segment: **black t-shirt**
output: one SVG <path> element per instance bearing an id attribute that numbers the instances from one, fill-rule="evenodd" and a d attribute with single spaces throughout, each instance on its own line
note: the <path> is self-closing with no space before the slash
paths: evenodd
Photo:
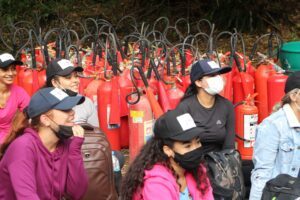
<path id="1" fill-rule="evenodd" d="M 206 108 L 201 105 L 198 100 L 196 94 L 185 99 L 178 105 L 177 109 L 179 109 L 183 112 L 187 112 L 191 114 L 197 126 L 204 127 L 206 131 L 201 134 L 201 141 L 204 148 L 207 152 L 214 151 L 219 151 L 223 149 L 234 149 L 235 130 L 234 113 L 234 109 L 232 103 L 228 100 L 220 95 L 216 95 L 215 102 L 212 108 Z"/>

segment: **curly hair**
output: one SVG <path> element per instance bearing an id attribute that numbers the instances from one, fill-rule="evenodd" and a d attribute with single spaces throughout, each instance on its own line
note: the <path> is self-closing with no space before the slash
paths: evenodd
<path id="1" fill-rule="evenodd" d="M 145 174 L 145 170 L 149 170 L 153 168 L 154 165 L 158 163 L 168 168 L 172 173 L 176 179 L 177 185 L 181 186 L 178 181 L 179 177 L 178 175 L 172 167 L 170 163 L 170 159 L 168 157 L 163 151 L 163 146 L 165 145 L 173 149 L 174 140 L 157 138 L 153 137 L 146 143 L 132 163 L 129 168 L 122 182 L 121 190 L 121 194 L 120 196 L 122 200 L 131 200 L 135 192 L 139 189 L 143 187 L 144 178 Z M 209 183 L 203 169 L 200 166 L 198 169 L 192 172 L 192 174 L 196 181 L 197 187 L 203 195 L 206 192 L 209 186 Z M 203 183 L 204 186 L 200 188 L 200 183 Z"/>

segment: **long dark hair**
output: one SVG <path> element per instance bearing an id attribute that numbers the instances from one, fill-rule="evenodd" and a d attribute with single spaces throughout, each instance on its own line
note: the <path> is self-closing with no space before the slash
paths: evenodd
<path id="1" fill-rule="evenodd" d="M 154 165 L 158 163 L 170 169 L 176 179 L 176 181 L 179 177 L 171 166 L 170 161 L 167 155 L 163 151 L 163 146 L 166 145 L 173 149 L 174 140 L 156 138 L 152 138 L 146 143 L 130 166 L 122 182 L 121 195 L 120 194 L 121 200 L 131 200 L 135 192 L 139 189 L 143 187 L 144 178 L 145 174 L 145 170 L 149 170 L 153 168 Z M 195 179 L 197 183 L 197 187 L 203 195 L 208 188 L 208 182 L 205 174 L 202 168 L 199 169 L 192 173 L 192 174 Z M 204 183 L 204 187 L 199 188 L 200 182 Z M 177 183 L 180 187 L 180 185 L 177 181 Z"/>
<path id="2" fill-rule="evenodd" d="M 198 93 L 198 89 L 195 83 L 191 83 L 187 88 L 185 92 L 183 97 L 182 97 L 180 101 L 182 101 L 187 98 L 191 96 L 196 95 Z"/>
<path id="3" fill-rule="evenodd" d="M 31 118 L 31 123 L 29 123 L 29 119 L 27 115 L 25 113 L 18 110 L 15 115 L 12 122 L 11 128 L 6 137 L 4 141 L 0 146 L 0 160 L 1 160 L 10 144 L 18 137 L 22 135 L 23 135 L 24 131 L 25 128 L 30 127 L 36 130 L 37 130 L 40 123 L 39 116 L 35 117 L 32 120 Z"/>

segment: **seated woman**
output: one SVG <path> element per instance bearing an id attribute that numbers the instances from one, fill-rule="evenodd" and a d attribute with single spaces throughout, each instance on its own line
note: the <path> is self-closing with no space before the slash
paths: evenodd
<path id="1" fill-rule="evenodd" d="M 288 174 L 291 176 L 300 178 L 300 153 L 299 149 L 300 145 L 300 70 L 290 75 L 286 81 L 285 90 L 285 95 L 281 101 L 281 108 L 277 111 L 266 118 L 263 121 L 257 128 L 255 141 L 253 158 L 254 166 L 251 177 L 251 181 L 252 185 L 249 200 L 260 200 L 262 195 L 263 188 L 265 187 L 266 182 L 280 174 Z"/>
<path id="2" fill-rule="evenodd" d="M 69 60 L 65 59 L 55 59 L 50 62 L 46 70 L 46 87 L 54 87 L 59 88 L 66 92 L 70 96 L 75 96 L 78 94 L 80 81 L 78 76 L 78 72 L 82 72 L 83 68 L 79 66 L 75 67 Z M 98 114 L 95 106 L 91 99 L 85 97 L 85 102 L 73 108 L 75 112 L 75 116 L 74 123 L 87 123 L 95 127 L 99 127 Z"/>
<path id="3" fill-rule="evenodd" d="M 209 200 L 213 199 L 212 189 L 206 173 L 206 169 L 201 163 L 204 152 L 200 140 L 203 129 L 196 127 L 195 123 L 190 114 L 179 112 L 177 109 L 166 113 L 157 120 L 154 126 L 154 137 L 148 141 L 131 165 L 126 175 L 122 184 L 121 199 L 131 200 L 132 199 L 137 200 L 141 199 L 146 200 L 160 199 L 169 200 L 181 200 L 186 199 L 201 200 Z"/>
<path id="4" fill-rule="evenodd" d="M 74 111 L 71 109 L 84 101 L 84 97 L 80 96 L 70 97 L 60 89 L 51 87 L 42 89 L 36 92 L 32 97 L 30 101 L 29 106 L 25 109 L 26 115 L 19 111 L 13 122 L 13 128 L 0 149 L 0 155 L 1 159 L 0 164 L 0 199 L 18 200 L 57 199 L 69 198 L 74 199 L 81 199 L 87 188 L 87 176 L 83 165 L 83 161 L 81 153 L 81 146 L 83 143 L 84 131 L 82 127 L 73 123 L 74 117 Z"/>
<path id="5" fill-rule="evenodd" d="M 46 70 L 47 81 L 46 82 L 46 87 L 54 87 L 59 88 L 66 92 L 70 96 L 74 96 L 78 95 L 79 87 L 80 80 L 79 79 L 78 72 L 82 72 L 83 68 L 79 66 L 75 67 L 69 60 L 65 59 L 53 59 L 49 64 Z M 85 96 L 85 101 L 81 104 L 74 107 L 73 109 L 75 112 L 75 117 L 74 122 L 77 124 L 83 123 L 87 123 L 95 127 L 99 127 L 99 123 L 97 109 L 92 100 Z M 123 166 L 121 161 L 125 159 L 122 153 L 117 151 L 112 151 L 113 160 L 114 172 L 114 176 L 116 184 L 116 190 L 119 191 L 121 175 L 121 171 L 120 170 Z"/>
<path id="6" fill-rule="evenodd" d="M 7 53 L 0 54 L 0 145 L 4 139 L 7 135 L 11 127 L 12 120 L 16 113 L 18 109 L 22 110 L 28 105 L 30 98 L 24 89 L 18 86 L 13 84 L 15 78 L 17 73 L 16 69 L 16 65 L 20 65 L 24 64 L 20 61 L 17 61 L 11 54 Z"/>

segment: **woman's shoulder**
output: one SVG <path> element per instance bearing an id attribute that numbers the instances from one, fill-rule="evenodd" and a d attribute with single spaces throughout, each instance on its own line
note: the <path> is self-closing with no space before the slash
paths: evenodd
<path id="1" fill-rule="evenodd" d="M 8 159 L 11 158 L 13 158 L 12 162 L 13 161 L 22 160 L 26 159 L 31 158 L 33 157 L 35 153 L 34 151 L 35 147 L 34 142 L 35 144 L 35 138 L 31 132 L 33 132 L 32 128 L 31 130 L 25 129 L 24 134 L 16 138 L 9 146 L 5 154 Z"/>
<path id="2" fill-rule="evenodd" d="M 188 97 L 187 97 L 181 100 L 177 106 L 176 110 L 177 109 L 186 109 L 193 105 L 193 102 L 197 102 L 195 101 L 196 99 L 195 95 L 193 95 Z"/>
<path id="3" fill-rule="evenodd" d="M 24 88 L 21 87 L 17 85 L 12 84 L 14 85 L 11 85 L 11 91 L 13 92 L 20 93 L 24 93 L 28 95 Z"/>
<path id="4" fill-rule="evenodd" d="M 88 108 L 94 108 L 95 107 L 93 102 L 89 97 L 85 96 L 84 95 L 85 99 L 83 103 L 76 106 L 74 107 Z"/>
<path id="5" fill-rule="evenodd" d="M 162 178 L 170 181 L 174 179 L 174 178 L 173 174 L 171 170 L 165 166 L 161 164 L 155 164 L 151 169 L 147 170 L 145 170 L 145 174 L 144 179 L 155 178 Z"/>
<path id="6" fill-rule="evenodd" d="M 26 128 L 24 131 L 24 133 L 20 136 L 18 137 L 12 142 L 10 146 L 23 147 L 25 147 L 32 148 L 33 144 L 36 138 L 35 138 L 34 134 L 37 134 L 34 130 L 30 128 Z"/>
<path id="7" fill-rule="evenodd" d="M 282 124 L 280 123 L 287 121 L 282 119 L 286 119 L 286 116 L 284 111 L 281 107 L 279 110 L 273 113 L 263 120 L 261 124 L 262 124 L 262 125 L 271 123 L 275 125 L 279 123 Z"/>
<path id="8" fill-rule="evenodd" d="M 29 102 L 30 98 L 30 97 L 27 92 L 26 92 L 24 88 L 21 87 L 16 85 L 12 85 L 11 88 L 11 94 L 14 98 L 14 100 L 18 99 L 19 100 Z"/>
<path id="9" fill-rule="evenodd" d="M 222 105 L 229 106 L 229 107 L 233 107 L 233 105 L 231 101 L 224 97 L 218 94 L 216 95 L 217 103 L 218 103 Z"/>

